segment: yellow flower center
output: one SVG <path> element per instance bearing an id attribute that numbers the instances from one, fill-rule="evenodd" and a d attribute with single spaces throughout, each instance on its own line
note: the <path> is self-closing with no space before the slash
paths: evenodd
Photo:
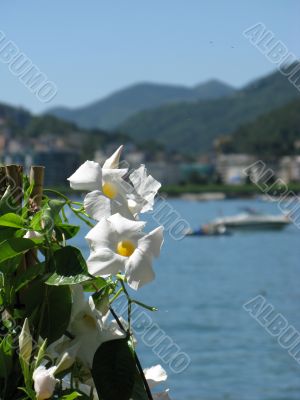
<path id="1" fill-rule="evenodd" d="M 117 243 L 117 253 L 122 256 L 128 257 L 131 256 L 135 249 L 136 248 L 134 244 L 129 240 L 124 240 Z"/>
<path id="2" fill-rule="evenodd" d="M 98 326 L 97 325 L 96 322 L 94 318 L 87 314 L 86 313 L 83 317 L 83 319 L 85 323 L 89 328 L 94 329 Z"/>
<path id="3" fill-rule="evenodd" d="M 102 191 L 105 196 L 111 199 L 114 199 L 117 195 L 117 189 L 115 185 L 107 182 L 102 185 Z"/>

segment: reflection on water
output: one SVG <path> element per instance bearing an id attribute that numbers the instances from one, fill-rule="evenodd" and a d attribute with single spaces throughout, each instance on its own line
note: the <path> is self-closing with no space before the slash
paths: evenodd
<path id="1" fill-rule="evenodd" d="M 163 330 L 190 356 L 192 361 L 187 370 L 178 375 L 170 373 L 168 384 L 175 400 L 217 400 L 221 399 L 240 400 L 276 400 L 298 400 L 300 395 L 300 366 L 277 344 L 276 339 L 267 334 L 262 327 L 247 314 L 242 307 L 245 302 L 259 294 L 263 294 L 286 319 L 300 331 L 300 296 L 299 273 L 300 269 L 299 230 L 292 225 L 282 231 L 268 231 L 236 233 L 232 236 L 216 237 L 189 237 L 177 242 L 167 236 L 161 258 L 154 264 L 157 276 L 156 281 L 142 289 L 135 296 L 152 305 L 159 307 L 159 312 L 151 315 Z M 269 213 L 278 213 L 276 205 L 252 200 L 232 200 L 212 202 L 192 202 L 180 200 L 171 200 L 172 204 L 181 215 L 189 221 L 194 228 L 220 215 L 234 214 L 243 206 L 254 207 Z M 149 366 L 160 362 L 151 349 L 145 346 L 139 338 L 139 351 L 144 367 Z M 87 250 L 84 241 L 82 238 L 75 240 L 77 245 Z"/>

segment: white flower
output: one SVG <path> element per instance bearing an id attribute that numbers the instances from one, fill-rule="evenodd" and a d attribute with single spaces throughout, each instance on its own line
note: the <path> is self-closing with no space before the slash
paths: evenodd
<path id="1" fill-rule="evenodd" d="M 104 217 L 108 217 L 116 213 L 119 213 L 125 217 L 133 220 L 133 214 L 129 208 L 128 197 L 133 190 L 132 186 L 125 181 L 117 169 L 111 169 L 102 171 L 106 171 L 103 175 L 103 184 L 101 190 L 94 190 L 86 195 L 84 202 L 85 211 L 94 219 L 98 221 Z"/>
<path id="2" fill-rule="evenodd" d="M 31 229 L 31 231 L 27 231 L 23 238 L 29 239 L 33 239 L 38 238 L 43 236 L 42 234 L 36 231 L 32 231 Z"/>
<path id="3" fill-rule="evenodd" d="M 161 184 L 150 175 L 148 175 L 146 170 L 145 165 L 141 165 L 140 167 L 132 172 L 129 177 L 130 181 L 131 181 L 136 192 L 136 195 L 131 197 L 129 204 L 129 206 L 133 214 L 142 213 L 152 210 L 154 205 L 154 200 L 157 193 L 161 186 Z"/>
<path id="4" fill-rule="evenodd" d="M 87 161 L 78 168 L 68 179 L 70 183 L 71 188 L 77 190 L 87 191 L 100 190 L 103 186 L 109 182 L 109 176 L 123 176 L 127 173 L 127 169 L 118 169 L 120 155 L 122 150 L 122 146 L 120 146 L 114 154 L 108 159 L 104 163 L 103 168 L 101 168 L 100 164 L 96 162 L 92 161 Z M 109 192 L 109 188 L 107 186 L 106 190 Z M 105 186 L 104 189 L 105 192 Z"/>
<path id="5" fill-rule="evenodd" d="M 129 209 L 128 205 L 127 196 L 133 189 L 122 177 L 126 174 L 127 169 L 118 169 L 120 155 L 123 147 L 121 145 L 114 154 L 110 158 L 106 160 L 102 169 L 99 163 L 92 161 L 87 161 L 78 168 L 72 176 L 68 178 L 71 188 L 78 190 L 89 191 L 84 200 L 84 208 L 89 215 L 96 220 L 99 220 L 103 217 L 108 217 L 114 213 L 119 212 L 128 218 L 132 218 L 132 214 Z"/>
<path id="6" fill-rule="evenodd" d="M 141 167 L 131 173 L 129 177 L 132 184 L 127 183 L 121 176 L 116 175 L 116 170 L 104 170 L 103 181 L 104 182 L 102 191 L 97 190 L 87 194 L 84 200 L 84 206 L 87 213 L 93 218 L 98 221 L 103 217 L 108 217 L 113 214 L 118 213 L 127 218 L 132 219 L 136 217 L 139 213 L 143 213 L 153 209 L 155 196 L 162 185 L 148 174 L 144 164 Z"/>
<path id="7" fill-rule="evenodd" d="M 118 213 L 106 219 L 104 218 L 87 234 L 86 238 L 91 249 L 91 253 L 87 261 L 88 268 L 90 273 L 95 276 L 105 276 L 115 274 L 121 271 L 125 273 L 129 286 L 136 290 L 145 284 L 153 280 L 155 276 L 152 267 L 153 256 L 158 258 L 163 241 L 163 227 L 158 227 L 148 234 L 142 232 L 146 222 L 129 220 L 123 217 Z"/>
<path id="8" fill-rule="evenodd" d="M 88 160 L 77 169 L 74 174 L 69 177 L 70 186 L 72 189 L 79 190 L 89 191 L 99 189 L 102 185 L 102 169 L 99 163 L 92 161 Z"/>
<path id="9" fill-rule="evenodd" d="M 154 366 L 150 368 L 144 369 L 144 374 L 150 388 L 152 388 L 161 383 L 162 382 L 167 380 L 167 375 L 166 371 L 162 368 L 162 366 L 158 364 L 159 365 Z"/>
<path id="10" fill-rule="evenodd" d="M 68 369 L 74 364 L 75 360 L 75 356 L 78 350 L 79 346 L 76 342 L 75 344 L 67 349 L 59 359 L 57 362 L 57 366 L 56 373 L 58 373 L 63 372 L 63 371 Z"/>
<path id="11" fill-rule="evenodd" d="M 121 154 L 123 149 L 123 145 L 121 145 L 113 154 L 113 155 L 106 160 L 103 165 L 103 169 L 115 169 L 119 168 L 119 163 Z"/>
<path id="12" fill-rule="evenodd" d="M 21 358 L 25 363 L 29 363 L 32 351 L 32 337 L 30 332 L 28 318 L 26 318 L 23 325 L 19 338 L 19 348 L 20 352 L 19 354 Z"/>
<path id="13" fill-rule="evenodd" d="M 128 170 L 127 168 L 119 169 L 119 161 L 123 146 L 120 146 L 112 156 L 105 161 L 102 169 L 99 163 L 92 161 L 87 161 L 78 168 L 72 176 L 68 178 L 71 188 L 90 192 L 84 198 L 84 207 L 87 213 L 92 218 L 98 221 L 105 217 L 107 218 L 115 213 L 119 213 L 126 218 L 133 219 L 141 212 L 145 212 L 153 209 L 154 202 L 154 198 L 161 184 L 148 174 L 144 165 L 131 173 L 129 177 L 131 184 L 123 179 Z"/>
<path id="14" fill-rule="evenodd" d="M 76 348 L 76 356 L 82 363 L 92 369 L 93 358 L 96 351 L 102 343 L 110 340 L 124 338 L 125 334 L 113 323 L 107 321 L 110 316 L 109 312 L 104 318 L 101 313 L 96 309 L 92 296 L 87 300 L 85 299 L 83 289 L 79 286 L 73 288 L 73 304 L 70 322 L 68 329 L 68 331 L 76 338 L 67 344 L 67 346 Z M 63 350 L 66 351 L 66 344 Z"/>
<path id="15" fill-rule="evenodd" d="M 41 400 L 48 399 L 52 396 L 56 385 L 59 381 L 54 377 L 54 373 L 55 373 L 57 367 L 52 367 L 48 369 L 47 370 L 45 366 L 40 366 L 34 371 L 33 375 L 34 385 L 35 393 L 36 391 L 37 400 Z"/>
<path id="16" fill-rule="evenodd" d="M 163 392 L 160 392 L 152 395 L 153 399 L 154 400 L 171 400 L 171 398 L 169 396 L 169 389 L 167 389 Z"/>
<path id="17" fill-rule="evenodd" d="M 162 368 L 162 366 L 158 364 L 158 365 L 152 367 L 147 369 L 144 369 L 144 374 L 147 381 L 150 389 L 151 389 L 163 382 L 167 380 L 167 375 L 166 371 Z M 154 400 L 171 400 L 168 393 L 169 393 L 169 389 L 166 390 L 158 393 L 152 394 Z"/>

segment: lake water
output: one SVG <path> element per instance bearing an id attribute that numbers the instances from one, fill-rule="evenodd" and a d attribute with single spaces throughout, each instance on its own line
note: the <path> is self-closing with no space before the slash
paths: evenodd
<path id="1" fill-rule="evenodd" d="M 169 373 L 168 386 L 171 390 L 171 397 L 175 400 L 298 400 L 300 396 L 300 365 L 277 343 L 276 338 L 267 333 L 242 307 L 245 302 L 261 294 L 274 306 L 276 312 L 282 313 L 289 323 L 300 331 L 300 250 L 299 245 L 300 231 L 292 225 L 282 231 L 271 231 L 242 233 L 221 237 L 187 237 L 180 241 L 174 241 L 167 234 L 161 256 L 155 263 L 156 280 L 133 295 L 146 303 L 159 307 L 159 311 L 149 315 L 191 359 L 191 363 L 185 371 L 180 373 L 171 372 L 168 364 L 164 364 L 154 353 L 152 348 L 145 345 L 138 335 L 138 351 L 144 367 L 162 363 Z M 173 199 L 169 202 L 194 228 L 218 216 L 237 213 L 240 207 L 249 206 L 270 213 L 279 213 L 276 204 L 263 202 L 256 200 L 230 200 L 211 202 L 193 202 Z M 75 243 L 87 252 L 84 240 L 78 238 Z M 149 227 L 154 226 L 150 218 Z"/>

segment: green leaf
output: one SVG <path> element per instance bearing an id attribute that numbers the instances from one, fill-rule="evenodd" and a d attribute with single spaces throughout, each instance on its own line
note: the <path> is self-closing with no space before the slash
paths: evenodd
<path id="1" fill-rule="evenodd" d="M 11 335 L 7 335 L 9 336 L 4 337 L 0 345 L 0 377 L 7 379 L 12 369 L 13 365 L 13 349 L 12 344 L 13 346 Z"/>
<path id="2" fill-rule="evenodd" d="M 103 400 L 129 400 L 132 394 L 135 380 L 136 365 L 131 351 L 128 345 L 127 339 L 117 339 L 103 343 L 98 349 L 95 354 L 93 362 L 92 373 L 93 378 L 99 397 Z"/>
<path id="3" fill-rule="evenodd" d="M 80 226 L 78 226 L 67 224 L 60 223 L 55 226 L 55 230 L 56 230 L 58 240 L 62 240 L 62 235 L 64 235 L 64 238 L 67 240 L 73 238 L 79 231 L 80 230 Z"/>
<path id="4" fill-rule="evenodd" d="M 54 217 L 52 212 L 50 208 L 46 208 L 42 210 L 42 214 L 41 216 L 40 223 L 42 230 L 47 232 L 50 234 L 54 228 Z"/>
<path id="5" fill-rule="evenodd" d="M 43 263 L 38 263 L 34 265 L 27 267 L 27 269 L 26 270 L 22 272 L 18 272 L 18 276 L 17 274 L 14 284 L 16 293 L 17 292 L 22 288 L 27 285 L 45 271 L 45 263 L 41 262 Z M 1 265 L 0 268 L 1 270 Z"/>
<path id="6" fill-rule="evenodd" d="M 22 232 L 15 228 L 3 227 L 1 227 L 0 230 L 0 244 L 3 241 L 16 236 L 16 232 Z M 22 234 L 23 236 L 23 233 Z"/>
<path id="7" fill-rule="evenodd" d="M 103 278 L 99 277 L 95 277 L 95 278 L 83 283 L 83 288 L 85 292 L 93 292 L 98 291 L 109 285 L 107 281 Z"/>
<path id="8" fill-rule="evenodd" d="M 38 354 L 35 361 L 33 367 L 32 365 L 33 370 L 37 368 L 38 368 L 42 361 L 46 351 L 47 345 L 47 339 L 45 339 L 42 344 L 39 348 Z"/>
<path id="9" fill-rule="evenodd" d="M 48 287 L 47 294 L 45 297 L 45 306 L 43 320 L 41 327 L 41 337 L 44 339 L 48 338 L 48 345 L 59 339 L 65 332 L 69 324 L 70 316 L 71 316 L 72 300 L 70 288 L 66 286 L 62 286 L 60 287 Z"/>
<path id="10" fill-rule="evenodd" d="M 79 249 L 72 246 L 67 246 L 60 249 L 54 253 L 53 262 L 54 262 L 55 272 L 46 282 L 49 285 L 53 285 L 57 286 L 62 285 L 72 285 L 81 283 L 90 279 L 87 268 L 86 263 Z"/>
<path id="11" fill-rule="evenodd" d="M 40 231 L 42 230 L 41 225 L 41 223 L 42 211 L 38 211 L 33 217 L 31 220 L 30 226 L 31 230 L 36 231 Z"/>
<path id="12" fill-rule="evenodd" d="M 71 313 L 72 301 L 70 288 L 66 286 L 62 286 L 58 287 L 45 285 L 40 279 L 31 284 L 25 290 L 26 292 L 24 298 L 25 308 L 26 314 L 30 319 L 32 323 L 35 327 L 40 329 L 40 334 L 43 339 L 48 339 L 48 344 L 50 344 L 61 337 L 65 332 L 69 323 Z"/>
<path id="13" fill-rule="evenodd" d="M 79 397 L 83 397 L 82 396 L 80 393 L 76 392 L 71 392 L 73 393 L 65 395 L 60 399 L 65 400 L 73 400 Z"/>
<path id="14" fill-rule="evenodd" d="M 0 217 L 0 226 L 16 228 L 21 229 L 25 227 L 25 223 L 24 219 L 20 216 L 16 214 L 12 213 L 6 213 Z"/>
<path id="15" fill-rule="evenodd" d="M 59 214 L 62 209 L 66 204 L 66 201 L 64 200 L 55 199 L 51 199 L 48 201 L 48 205 L 51 210 L 52 210 L 54 216 L 55 215 L 59 215 Z"/>
<path id="16" fill-rule="evenodd" d="M 25 175 L 23 175 L 23 185 L 24 199 L 24 203 L 26 203 L 27 204 L 31 196 L 33 188 L 35 187 L 34 182 L 30 183 L 30 182 L 29 178 Z"/>
<path id="17" fill-rule="evenodd" d="M 21 262 L 23 256 L 22 254 L 6 260 L 5 261 L 0 263 L 0 272 L 7 276 L 10 275 L 14 274 Z"/>
<path id="18" fill-rule="evenodd" d="M 143 380 L 137 370 L 136 372 L 135 381 L 132 395 L 130 399 L 131 400 L 148 400 L 148 396 L 144 386 Z"/>
<path id="19" fill-rule="evenodd" d="M 3 215 L 10 212 L 15 211 L 20 208 L 14 205 L 14 201 L 11 193 L 11 189 L 12 188 L 8 187 L 3 195 L 0 200 L 0 215 Z"/>
<path id="20" fill-rule="evenodd" d="M 38 246 L 38 244 L 42 243 L 43 239 L 41 238 L 30 239 L 20 238 L 11 238 L 9 239 L 4 241 L 0 243 L 0 263 L 16 256 L 19 254 L 24 254 L 25 252 Z"/>
<path id="21" fill-rule="evenodd" d="M 54 286 L 59 286 L 74 285 L 79 284 L 91 278 L 87 275 L 81 274 L 65 276 L 55 273 L 50 276 L 46 282 L 47 285 Z"/>
<path id="22" fill-rule="evenodd" d="M 66 201 L 62 200 L 54 199 L 50 199 L 45 206 L 42 211 L 42 217 L 44 228 L 47 230 L 51 230 L 56 224 L 60 224 L 61 222 L 60 212 L 66 203 Z"/>
<path id="23" fill-rule="evenodd" d="M 93 294 L 93 296 L 92 296 L 97 310 L 98 310 L 103 314 L 101 315 L 106 315 L 109 310 L 109 304 L 110 306 L 109 300 L 109 296 L 111 288 L 110 285 L 107 285 L 99 291 Z"/>

